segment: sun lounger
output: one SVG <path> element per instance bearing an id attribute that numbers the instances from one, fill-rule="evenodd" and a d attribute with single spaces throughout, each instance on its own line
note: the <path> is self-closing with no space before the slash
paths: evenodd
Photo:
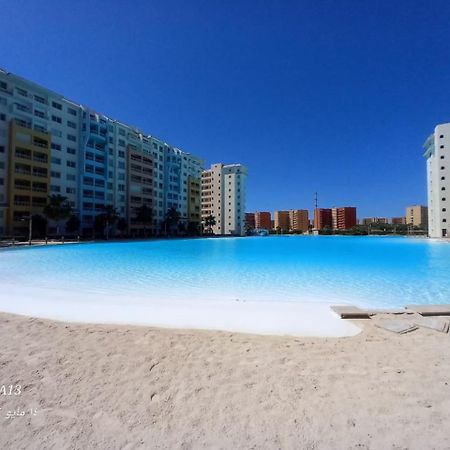
<path id="1" fill-rule="evenodd" d="M 422 327 L 434 330 L 440 332 L 445 333 L 449 333 L 450 323 L 448 320 L 432 317 L 425 317 L 420 320 L 415 322 L 416 325 Z"/>
<path id="2" fill-rule="evenodd" d="M 395 320 L 389 319 L 381 319 L 376 324 L 377 327 L 399 334 L 405 334 L 417 330 L 418 326 L 414 323 L 410 321 L 406 320 L 402 320 L 396 319 Z"/>

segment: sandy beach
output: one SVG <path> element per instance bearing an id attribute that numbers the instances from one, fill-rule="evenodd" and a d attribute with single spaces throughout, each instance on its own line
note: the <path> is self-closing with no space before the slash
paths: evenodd
<path id="1" fill-rule="evenodd" d="M 21 395 L 0 396 L 0 449 L 194 449 L 198 448 L 231 449 L 450 449 L 450 368 L 449 335 L 422 329 L 406 335 L 397 335 L 375 327 L 376 320 L 358 321 L 363 330 L 358 336 L 343 338 L 302 338 L 262 336 L 223 332 L 160 329 L 145 327 L 71 324 L 0 313 L 2 348 L 0 360 L 0 380 L 2 385 L 21 385 Z M 11 417 L 15 410 L 26 413 Z"/>

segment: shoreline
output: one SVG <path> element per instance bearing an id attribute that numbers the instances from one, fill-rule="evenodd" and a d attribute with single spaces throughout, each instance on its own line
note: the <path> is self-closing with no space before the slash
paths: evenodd
<path id="1" fill-rule="evenodd" d="M 331 303 L 310 303 L 253 301 L 215 301 L 199 300 L 191 301 L 169 300 L 151 300 L 138 296 L 115 296 L 99 293 L 78 292 L 36 287 L 28 287 L 5 284 L 0 294 L 0 312 L 16 314 L 66 322 L 127 325 L 153 326 L 162 328 L 225 331 L 246 333 L 260 335 L 334 337 L 353 336 L 362 331 L 352 323 L 341 320 L 339 316 L 330 309 Z"/>

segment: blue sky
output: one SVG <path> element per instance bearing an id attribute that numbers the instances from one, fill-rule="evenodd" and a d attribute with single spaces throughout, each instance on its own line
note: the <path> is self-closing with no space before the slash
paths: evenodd
<path id="1" fill-rule="evenodd" d="M 421 145 L 436 123 L 450 122 L 450 1 L 287 1 L 133 1 L 3 0 L 0 18 L 0 66 L 108 115 L 138 127 L 173 144 L 204 158 L 207 165 L 214 162 L 243 163 L 249 168 L 247 210 L 269 210 L 295 208 L 313 208 L 314 191 L 319 191 L 319 204 L 323 207 L 353 205 L 358 207 L 360 216 L 403 216 L 405 205 L 426 202 L 426 174 Z"/>

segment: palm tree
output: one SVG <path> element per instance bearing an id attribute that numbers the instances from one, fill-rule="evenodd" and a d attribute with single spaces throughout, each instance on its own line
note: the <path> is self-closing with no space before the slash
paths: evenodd
<path id="1" fill-rule="evenodd" d="M 139 222 L 143 224 L 144 230 L 144 237 L 146 237 L 146 228 L 148 223 L 152 224 L 153 214 L 153 210 L 150 208 L 145 204 L 142 205 L 142 206 L 136 209 L 136 214 L 135 219 Z"/>
<path id="2" fill-rule="evenodd" d="M 167 232 L 167 226 L 168 226 L 170 230 L 176 226 L 178 226 L 181 217 L 179 212 L 177 211 L 175 207 L 172 207 L 167 211 L 165 219 L 166 227 L 166 234 Z"/>
<path id="3" fill-rule="evenodd" d="M 106 238 L 108 241 L 109 237 L 109 231 L 110 225 L 114 225 L 117 221 L 119 219 L 119 215 L 116 208 L 115 208 L 111 205 L 107 205 L 103 206 L 103 212 L 102 214 L 105 226 L 106 232 Z"/>
<path id="4" fill-rule="evenodd" d="M 121 238 L 127 229 L 128 227 L 128 223 L 126 219 L 122 217 L 120 219 L 119 217 L 117 224 L 117 228 L 120 232 Z"/>
<path id="5" fill-rule="evenodd" d="M 47 219 L 56 222 L 56 233 L 59 234 L 59 222 L 70 217 L 72 213 L 72 208 L 67 198 L 59 194 L 54 194 L 49 196 L 47 205 L 44 207 L 43 212 Z"/>
<path id="6" fill-rule="evenodd" d="M 212 227 L 216 225 L 216 220 L 214 216 L 212 215 L 210 215 L 205 218 L 205 225 L 210 233 L 212 233 Z"/>

